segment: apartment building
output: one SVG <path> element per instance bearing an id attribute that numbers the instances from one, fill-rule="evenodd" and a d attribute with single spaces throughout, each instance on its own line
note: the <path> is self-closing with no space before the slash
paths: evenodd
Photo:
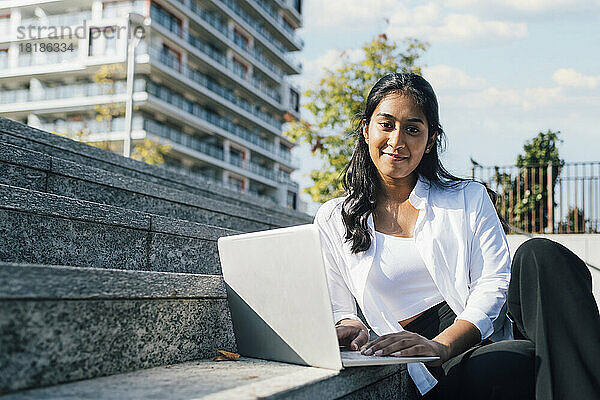
<path id="1" fill-rule="evenodd" d="M 301 73 L 301 66 L 294 60 L 293 53 L 302 49 L 303 43 L 294 32 L 302 25 L 302 0 L 5 0 L 0 2 L 0 115 L 47 131 L 110 144 L 113 151 L 122 152 L 128 137 L 134 146 L 148 139 L 169 145 L 163 167 L 180 170 L 207 181 L 293 208 L 298 208 L 298 184 L 290 180 L 290 173 L 297 167 L 291 156 L 292 143 L 282 135 L 282 125 L 291 118 L 299 118 L 299 90 L 289 83 L 287 76 Z M 128 98 L 126 78 L 128 46 L 135 46 L 132 129 L 121 112 Z M 99 71 L 114 71 L 112 80 L 98 81 Z M 106 117 L 112 107 L 118 109 L 112 117 Z"/>

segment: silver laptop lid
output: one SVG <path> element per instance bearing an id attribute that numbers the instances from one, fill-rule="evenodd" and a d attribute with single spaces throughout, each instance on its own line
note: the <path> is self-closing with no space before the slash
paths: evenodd
<path id="1" fill-rule="evenodd" d="M 246 356 L 340 370 L 342 367 L 325 272 L 318 229 L 311 224 L 224 237 L 218 240 L 219 252 L 239 353 Z"/>

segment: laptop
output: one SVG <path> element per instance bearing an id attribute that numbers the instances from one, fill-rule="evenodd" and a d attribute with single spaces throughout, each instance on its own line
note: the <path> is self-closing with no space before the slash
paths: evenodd
<path id="1" fill-rule="evenodd" d="M 340 351 L 335 329 L 318 228 L 312 224 L 243 234 L 218 238 L 218 249 L 239 353 L 244 356 L 337 370 L 347 367 L 396 364 L 437 360 L 439 357 L 382 357 L 361 355 L 359 351 Z"/>

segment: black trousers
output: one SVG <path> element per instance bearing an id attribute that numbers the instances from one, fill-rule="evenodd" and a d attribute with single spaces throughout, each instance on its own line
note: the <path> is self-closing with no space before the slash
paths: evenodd
<path id="1" fill-rule="evenodd" d="M 493 343 L 488 340 L 447 361 L 440 367 L 427 367 L 440 382 L 422 398 L 429 399 L 479 399 L 600 400 L 600 317 L 591 289 L 591 275 L 585 263 L 564 246 L 546 239 L 536 238 L 529 240 L 520 246 L 514 256 L 507 302 L 508 311 L 514 323 L 515 339 Z M 456 316 L 445 302 L 431 308 L 404 328 L 431 339 L 452 324 Z"/>

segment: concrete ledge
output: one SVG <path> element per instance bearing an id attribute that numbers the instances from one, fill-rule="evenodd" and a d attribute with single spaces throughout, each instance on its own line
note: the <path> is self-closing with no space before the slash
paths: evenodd
<path id="1" fill-rule="evenodd" d="M 271 203 L 208 183 L 191 177 L 131 159 L 66 138 L 51 134 L 5 118 L 0 117 L 0 141 L 29 150 L 35 151 L 79 164 L 97 168 L 130 177 L 200 195 L 217 200 L 241 205 L 246 208 L 261 210 L 269 210 L 273 213 L 280 214 L 282 218 L 290 218 L 298 223 L 310 222 L 311 218 L 305 214 L 279 206 L 275 206 Z"/>
<path id="2" fill-rule="evenodd" d="M 13 171 L 0 178 L 0 183 L 24 187 L 94 202 L 123 206 L 141 211 L 167 215 L 178 218 L 206 222 L 205 216 L 202 221 L 197 219 L 199 213 L 218 214 L 225 214 L 235 219 L 243 219 L 260 224 L 259 228 L 265 229 L 276 226 L 287 226 L 300 223 L 312 222 L 307 214 L 300 218 L 283 214 L 276 208 L 265 208 L 258 205 L 248 206 L 215 199 L 153 183 L 65 160 L 0 142 L 0 170 Z M 44 179 L 44 185 L 31 186 L 29 182 L 32 171 Z"/>
<path id="3" fill-rule="evenodd" d="M 49 172 L 48 181 L 48 191 L 73 197 L 97 201 L 88 196 L 95 196 L 109 200 L 118 192 L 124 192 L 121 197 L 128 195 L 135 197 L 145 209 L 138 209 L 142 211 L 153 212 L 150 207 L 159 207 L 177 212 L 177 208 L 189 207 L 193 211 L 205 211 L 223 214 L 233 217 L 246 219 L 276 226 L 297 220 L 289 217 L 282 218 L 275 209 L 273 213 L 267 213 L 268 208 L 261 209 L 242 206 L 197 195 L 161 185 L 140 180 L 91 167 L 79 165 L 73 162 L 52 158 L 52 166 Z M 161 202 L 171 204 L 160 204 Z"/>
<path id="4" fill-rule="evenodd" d="M 0 142 L 0 161 L 4 161 L 14 163 L 32 168 L 43 170 L 49 170 L 51 166 L 51 157 L 47 155 L 38 152 L 34 152 L 26 149 Z M 2 122 L 0 119 L 0 125 Z"/>
<path id="5" fill-rule="evenodd" d="M 134 370 L 213 356 L 217 349 L 235 351 L 235 339 L 221 277 L 88 269 L 42 266 L 0 264 L 0 349 L 0 393 L 120 373 Z"/>
<path id="6" fill-rule="evenodd" d="M 85 267 L 188 273 L 220 274 L 220 265 L 216 241 L 220 237 L 240 232 L 208 225 L 154 215 L 15 187 L 0 185 L 0 261 L 8 262 Z"/>
<path id="7" fill-rule="evenodd" d="M 44 191 L 46 190 L 47 177 L 47 173 L 42 170 L 12 164 L 0 161 L 0 184 L 10 185 L 33 190 Z"/>
<path id="8" fill-rule="evenodd" d="M 19 188 L 0 184 L 0 208 L 29 212 L 44 215 L 50 215 L 86 221 L 92 221 L 104 224 L 138 229 L 149 230 L 150 226 L 150 215 L 109 205 L 94 203 L 36 191 Z"/>
<path id="9" fill-rule="evenodd" d="M 0 184 L 21 187 L 96 203 L 117 206 L 142 212 L 164 215 L 170 217 L 217 225 L 246 232 L 267 229 L 276 226 L 285 226 L 297 223 L 298 219 L 285 218 L 270 215 L 266 209 L 253 210 L 243 206 L 196 195 L 160 185 L 132 178 L 95 168 L 74 163 L 16 147 L 9 144 L 0 143 Z M 47 162 L 37 162 L 38 158 Z"/>
<path id="10" fill-rule="evenodd" d="M 55 299 L 72 300 L 95 299 L 174 299 L 179 298 L 226 299 L 226 293 L 222 275 L 181 274 L 160 272 L 126 271 L 115 269 L 105 269 L 8 263 L 0 263 L 0 300 L 34 300 Z"/>
<path id="11" fill-rule="evenodd" d="M 66 398 L 79 399 L 91 398 L 102 399 L 147 399 L 151 398 L 220 400 L 225 399 L 300 399 L 304 400 L 321 399 L 348 399 L 383 398 L 393 400 L 412 400 L 416 398 L 403 382 L 410 383 L 405 366 L 366 367 L 345 369 L 340 372 L 329 370 L 246 358 L 242 357 L 238 362 L 216 362 L 205 360 L 189 362 L 177 365 L 165 366 L 118 375 L 10 394 L 4 398 L 8 400 L 23 400 L 43 398 L 50 399 Z"/>
<path id="12" fill-rule="evenodd" d="M 592 291 L 598 307 L 600 308 L 600 234 L 536 234 L 531 237 L 545 238 L 561 244 L 566 247 L 574 253 L 586 263 L 591 274 L 592 280 Z M 529 236 L 515 234 L 507 236 L 510 251 L 513 256 L 519 246 L 530 238 Z"/>

